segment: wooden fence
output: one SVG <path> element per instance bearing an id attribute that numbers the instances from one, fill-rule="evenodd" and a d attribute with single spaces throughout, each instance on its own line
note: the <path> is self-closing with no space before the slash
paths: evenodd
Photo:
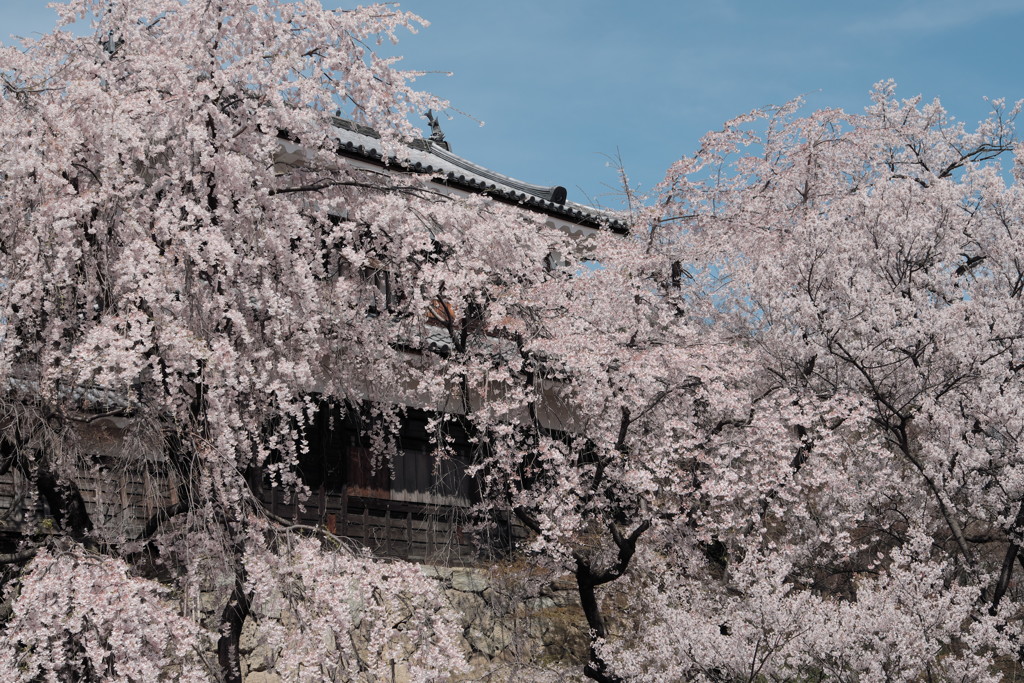
<path id="1" fill-rule="evenodd" d="M 509 524 L 495 526 L 489 532 L 469 531 L 469 515 L 467 506 L 412 502 L 348 494 L 346 486 L 339 492 L 319 490 L 301 504 L 294 492 L 257 485 L 253 490 L 268 512 L 282 520 L 312 526 L 318 526 L 367 548 L 379 557 L 398 558 L 421 563 L 455 566 L 473 564 L 491 559 L 509 548 L 513 540 L 525 536 L 523 528 Z M 111 543 L 121 543 L 137 537 L 149 517 L 157 510 L 175 501 L 173 478 L 161 471 L 95 471 L 84 473 L 76 480 L 98 536 Z M 0 475 L 0 536 L 14 537 L 26 534 L 44 533 L 49 512 L 32 484 L 16 471 Z"/>
<path id="2" fill-rule="evenodd" d="M 494 551 L 490 544 L 482 543 L 479 534 L 467 532 L 468 515 L 466 507 L 413 502 L 349 495 L 346 487 L 340 492 L 318 491 L 302 504 L 294 493 L 275 488 L 263 488 L 258 494 L 267 510 L 276 517 L 302 524 L 322 527 L 339 536 L 348 538 L 371 550 L 375 555 L 431 564 L 460 565 L 470 564 L 485 558 Z"/>

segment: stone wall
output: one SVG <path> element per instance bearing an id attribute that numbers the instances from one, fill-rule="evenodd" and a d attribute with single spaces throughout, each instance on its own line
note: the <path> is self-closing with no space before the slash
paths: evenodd
<path id="1" fill-rule="evenodd" d="M 587 629 L 572 576 L 555 578 L 522 559 L 486 568 L 453 568 L 425 566 L 424 571 L 442 584 L 445 598 L 461 619 L 463 627 L 462 645 L 470 670 L 453 677 L 452 681 L 491 683 L 505 682 L 526 683 L 553 683 L 582 680 L 579 673 L 587 651 Z M 245 683 L 283 683 L 273 669 L 272 654 L 254 640 L 254 630 L 251 625 L 243 631 L 241 642 Z M 379 683 L 406 683 L 408 678 L 399 665 L 394 670 L 393 680 Z"/>

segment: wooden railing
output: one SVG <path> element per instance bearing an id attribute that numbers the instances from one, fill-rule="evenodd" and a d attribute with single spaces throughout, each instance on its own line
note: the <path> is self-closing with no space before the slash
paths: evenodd
<path id="1" fill-rule="evenodd" d="M 377 556 L 431 564 L 460 566 L 485 562 L 507 551 L 514 540 L 525 536 L 525 530 L 517 525 L 495 525 L 496 532 L 469 532 L 469 514 L 467 506 L 412 502 L 348 494 L 347 487 L 338 492 L 319 490 L 301 504 L 294 492 L 255 484 L 253 490 L 267 510 L 277 517 L 303 524 L 322 527 L 369 549 Z M 99 532 L 113 542 L 137 537 L 143 523 L 158 506 L 166 506 L 174 490 L 166 476 L 149 479 L 138 477 L 104 483 L 97 476 L 83 476 L 79 483 L 88 510 Z M 28 496 L 29 483 L 15 473 L 0 475 L 0 536 L 7 537 L 40 532 L 40 522 L 49 514 L 39 496 Z"/>
<path id="2" fill-rule="evenodd" d="M 268 511 L 277 517 L 308 525 L 320 526 L 339 536 L 347 538 L 370 549 L 375 555 L 431 564 L 462 565 L 475 563 L 491 552 L 491 548 L 483 546 L 475 535 L 465 531 L 468 521 L 466 507 L 422 503 L 349 495 L 346 488 L 339 492 L 318 491 L 302 504 L 294 493 L 275 488 L 260 488 L 258 494 Z"/>
<path id="3" fill-rule="evenodd" d="M 116 468 L 82 470 L 73 481 L 82 497 L 96 537 L 109 545 L 136 539 L 143 531 L 147 520 L 157 511 L 176 501 L 173 479 L 165 472 Z M 43 497 L 36 493 L 36 485 L 16 469 L 0 475 L 0 534 L 11 536 L 42 533 L 53 527 L 51 522 L 45 521 L 53 516 Z"/>

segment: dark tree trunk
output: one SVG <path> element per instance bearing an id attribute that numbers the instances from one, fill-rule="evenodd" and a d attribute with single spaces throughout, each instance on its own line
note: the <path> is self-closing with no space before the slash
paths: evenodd
<path id="1" fill-rule="evenodd" d="M 608 673 L 606 664 L 597 651 L 596 644 L 598 639 L 605 639 L 607 635 L 607 628 L 597 600 L 595 577 L 589 567 L 581 563 L 577 564 L 576 579 L 582 607 L 590 630 L 589 660 L 584 669 L 584 674 L 589 678 L 600 683 L 621 683 L 622 679 Z"/>
<path id="2" fill-rule="evenodd" d="M 221 622 L 221 635 L 218 641 L 218 658 L 224 682 L 229 683 L 242 683 L 243 679 L 241 671 L 239 646 L 242 629 L 250 609 L 250 597 L 245 590 L 245 572 L 239 559 L 234 588 L 222 613 Z"/>
<path id="3" fill-rule="evenodd" d="M 1020 546 L 1019 541 L 1021 527 L 1024 527 L 1024 502 L 1021 502 L 1009 533 L 1010 542 L 1006 552 L 997 583 L 995 587 L 991 605 L 989 611 L 992 616 L 998 612 L 999 605 L 1007 590 L 1012 574 L 1015 562 L 1018 558 Z"/>

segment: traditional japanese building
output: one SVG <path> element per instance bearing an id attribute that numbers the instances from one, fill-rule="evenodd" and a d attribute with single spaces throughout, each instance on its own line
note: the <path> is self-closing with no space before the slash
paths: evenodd
<path id="1" fill-rule="evenodd" d="M 436 415 L 420 408 L 408 407 L 399 434 L 398 455 L 391 460 L 390 470 L 375 463 L 360 416 L 325 406 L 315 423 L 308 454 L 300 461 L 301 475 L 314 494 L 303 507 L 294 495 L 266 485 L 263 480 L 253 482 L 272 514 L 318 524 L 359 541 L 383 555 L 396 555 L 415 560 L 468 562 L 484 548 L 501 550 L 519 530 L 496 521 L 489 538 L 472 537 L 464 532 L 467 510 L 476 495 L 474 482 L 463 473 L 471 461 L 471 448 L 466 435 L 456 427 L 448 431 L 454 457 L 436 463 L 427 422 Z M 428 113 L 434 131 L 431 137 L 415 141 L 398 157 L 385 157 L 379 137 L 373 130 L 339 118 L 336 129 L 340 155 L 362 168 L 427 174 L 442 191 L 458 195 L 479 194 L 543 215 L 546 224 L 584 239 L 602 228 L 622 233 L 626 229 L 611 213 L 569 201 L 564 186 L 534 186 L 478 165 L 453 153 L 433 117 Z M 444 328 L 437 326 L 429 342 L 438 348 L 450 343 Z M 285 155 L 302 155 L 299 145 L 285 142 Z M 390 295 L 388 278 L 381 276 L 378 284 L 384 298 Z"/>
<path id="2" fill-rule="evenodd" d="M 382 555 L 435 563 L 467 563 L 490 551 L 501 552 L 521 530 L 509 520 L 495 520 L 490 529 L 468 533 L 468 509 L 477 495 L 473 480 L 464 474 L 472 459 L 469 438 L 455 425 L 448 430 L 450 457 L 436 462 L 428 422 L 438 413 L 418 406 L 406 406 L 391 460 L 374 455 L 368 429 L 372 416 L 324 401 L 308 435 L 308 449 L 299 460 L 300 478 L 311 493 L 309 499 L 258 470 L 249 478 L 252 491 L 275 518 L 322 527 L 355 541 Z M 74 388 L 69 398 L 80 416 L 73 439 L 92 464 L 76 481 L 89 524 L 109 542 L 124 542 L 138 536 L 156 513 L 180 502 L 174 477 L 157 456 L 138 458 L 137 451 L 160 453 L 160 444 L 137 441 L 144 432 L 132 422 L 130 406 L 100 390 Z M 462 196 L 477 194 L 542 215 L 545 224 L 583 239 L 601 229 L 622 232 L 625 228 L 612 214 L 568 200 L 565 187 L 528 184 L 473 163 L 453 153 L 431 114 L 432 137 L 413 141 L 399 156 L 386 156 L 379 136 L 371 129 L 337 118 L 335 130 L 339 155 L 357 167 L 389 173 L 425 173 L 440 192 Z M 0 534 L 12 539 L 24 534 L 47 533 L 52 506 L 48 500 L 63 493 L 46 489 L 44 481 L 31 482 L 5 459 L 0 470 Z M 383 311 L 394 292 L 387 272 L 374 274 Z M 302 147 L 282 136 L 282 163 L 301 163 Z M 427 344 L 441 350 L 451 341 L 442 325 L 431 330 Z M 11 388 L 13 394 L 30 398 L 34 389 L 30 381 Z M 119 455 L 129 442 L 136 452 L 130 459 Z M 53 443 L 69 437 L 55 434 Z M 386 400 L 386 395 L 365 400 Z"/>

